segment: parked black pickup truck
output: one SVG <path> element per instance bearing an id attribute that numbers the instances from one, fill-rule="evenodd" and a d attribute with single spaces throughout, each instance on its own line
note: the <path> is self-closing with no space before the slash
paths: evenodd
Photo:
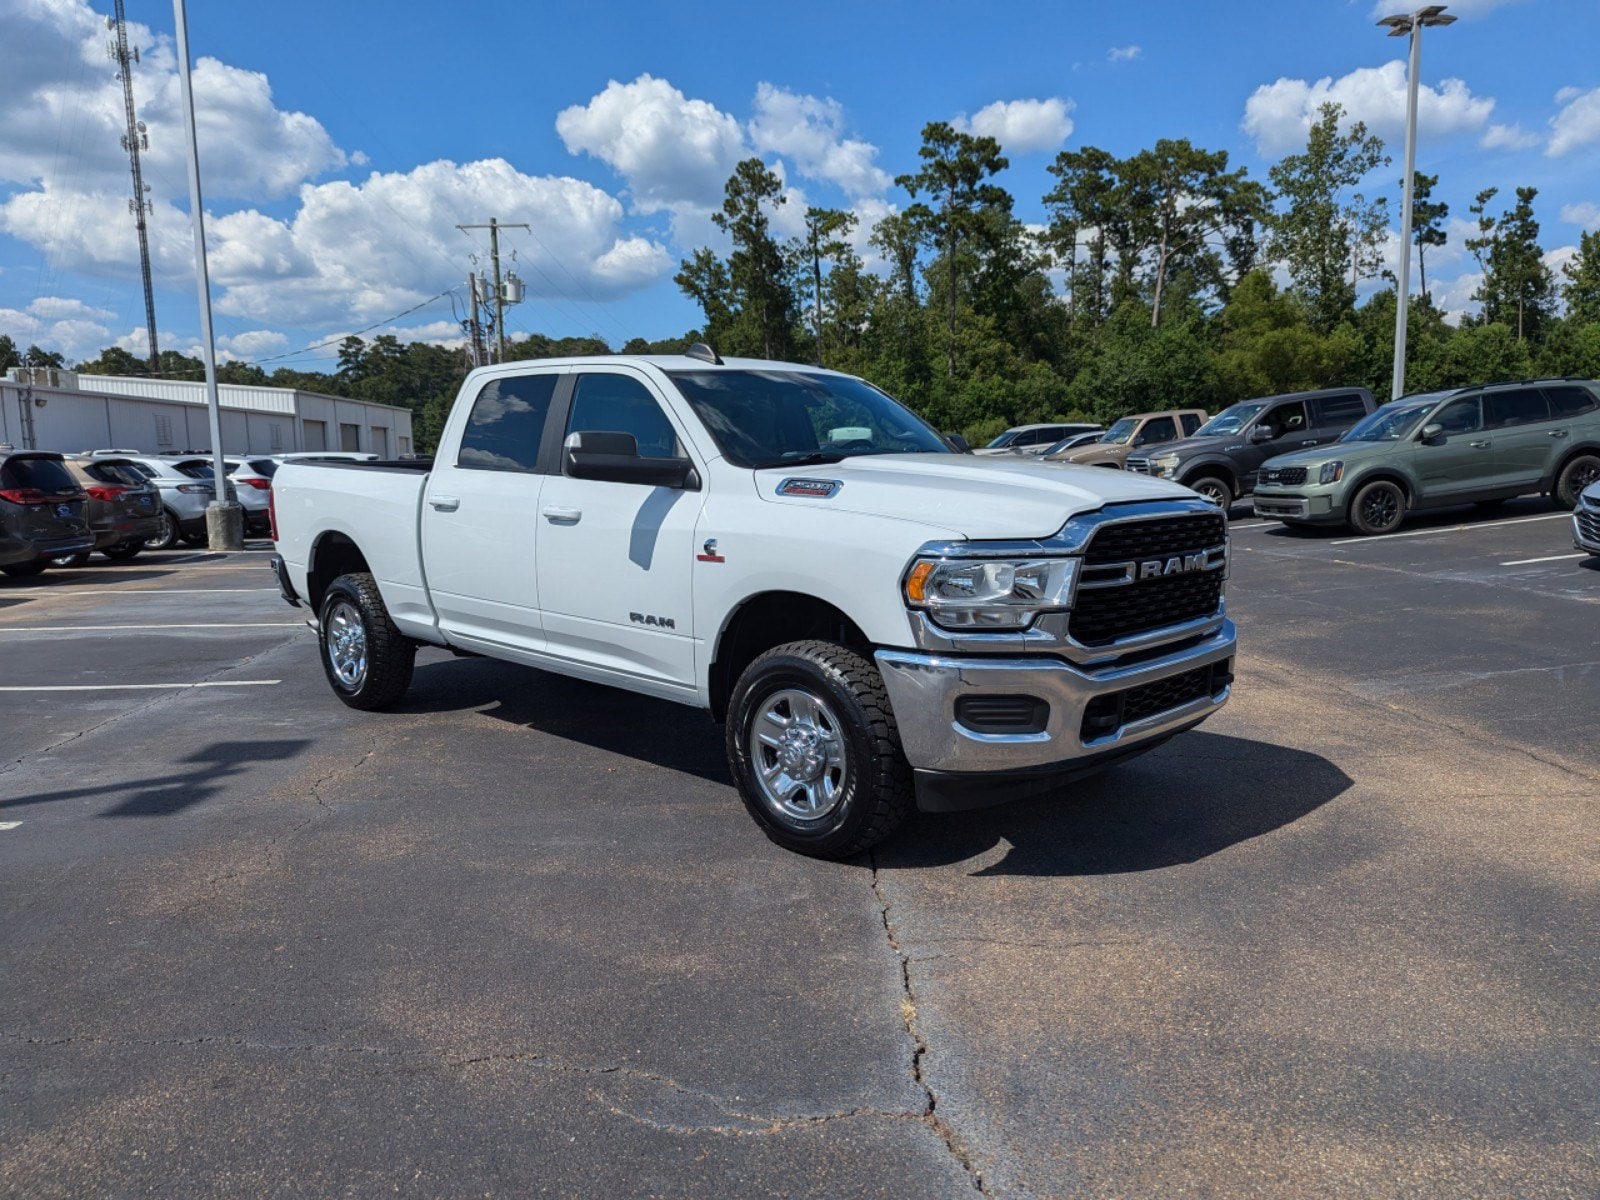
<path id="1" fill-rule="evenodd" d="M 1202 426 L 1192 437 L 1162 446 L 1149 455 L 1129 457 L 1126 466 L 1131 471 L 1178 481 L 1225 509 L 1254 489 L 1258 469 L 1268 458 L 1334 441 L 1377 407 L 1369 389 L 1358 387 L 1289 394 L 1246 401 L 1232 405 Z"/>

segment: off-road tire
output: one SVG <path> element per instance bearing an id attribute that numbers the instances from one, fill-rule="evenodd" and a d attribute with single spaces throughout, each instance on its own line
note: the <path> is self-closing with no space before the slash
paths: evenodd
<path id="1" fill-rule="evenodd" d="M 397 703 L 408 690 L 413 674 L 416 643 L 399 632 L 389 615 L 373 576 L 367 572 L 341 575 L 330 584 L 322 602 L 319 623 L 319 652 L 325 674 L 336 695 L 348 706 L 365 711 L 383 710 Z M 357 610 L 366 636 L 367 666 L 364 676 L 354 688 L 344 684 L 335 673 L 328 649 L 329 615 L 339 602 L 347 602 Z"/>
<path id="2" fill-rule="evenodd" d="M 101 552 L 107 559 L 120 562 L 129 560 L 137 556 L 144 548 L 143 543 L 138 541 L 128 541 L 104 548 Z"/>
<path id="3" fill-rule="evenodd" d="M 1581 492 L 1600 477 L 1600 456 L 1592 453 L 1579 453 L 1563 465 L 1551 494 L 1552 503 L 1559 509 L 1569 511 L 1577 506 Z"/>
<path id="4" fill-rule="evenodd" d="M 912 771 L 904 755 L 883 678 L 873 661 L 837 643 L 814 640 L 783 644 L 754 659 L 733 687 L 726 723 L 726 747 L 730 768 L 747 811 L 772 841 L 789 850 L 822 859 L 846 859 L 862 853 L 894 833 L 915 807 Z M 755 780 L 749 748 L 750 724 L 759 717 L 762 702 L 785 688 L 808 689 L 823 698 L 840 721 L 848 758 L 842 797 L 831 812 L 806 830 L 784 821 L 768 807 Z"/>
<path id="5" fill-rule="evenodd" d="M 1406 512 L 1405 492 L 1399 485 L 1389 480 L 1379 479 L 1361 486 L 1351 498 L 1348 514 L 1348 522 L 1352 530 L 1364 536 L 1375 536 L 1393 532 L 1403 522 Z"/>
<path id="6" fill-rule="evenodd" d="M 43 573 L 49 565 L 48 560 L 39 559 L 31 562 L 11 565 L 0 567 L 0 571 L 9 576 L 18 577 L 32 577 Z"/>
<path id="7" fill-rule="evenodd" d="M 1235 500 L 1233 489 L 1227 480 L 1215 475 L 1198 475 L 1184 484 L 1203 497 L 1214 502 L 1225 515 L 1229 513 Z"/>

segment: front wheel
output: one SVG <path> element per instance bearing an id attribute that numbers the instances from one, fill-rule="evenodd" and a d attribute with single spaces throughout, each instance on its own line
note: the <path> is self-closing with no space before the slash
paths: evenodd
<path id="1" fill-rule="evenodd" d="M 1231 509 L 1234 498 L 1233 491 L 1228 481 L 1216 476 L 1200 476 L 1187 484 L 1191 489 L 1226 513 Z"/>
<path id="2" fill-rule="evenodd" d="M 1405 494 L 1398 485 L 1388 480 L 1378 480 L 1360 487 L 1352 499 L 1349 512 L 1349 523 L 1353 530 L 1362 535 L 1378 535 L 1390 533 L 1400 525 L 1405 513 Z"/>
<path id="3" fill-rule="evenodd" d="M 876 665 L 861 654 L 833 642 L 805 641 L 778 646 L 753 661 L 734 686 L 726 727 L 727 757 L 746 809 L 771 840 L 788 849 L 817 858 L 844 859 L 863 852 L 893 833 L 913 809 L 912 772 L 903 754 L 885 686 Z"/>
<path id="4" fill-rule="evenodd" d="M 1600 456 L 1584 452 L 1575 457 L 1563 466 L 1552 494 L 1552 500 L 1556 507 L 1563 510 L 1570 510 L 1576 507 L 1581 493 L 1588 487 L 1600 480 Z"/>
<path id="5" fill-rule="evenodd" d="M 329 587 L 323 601 L 319 624 L 320 655 L 328 681 L 340 699 L 351 707 L 368 711 L 388 708 L 401 699 L 409 687 L 413 673 L 416 644 L 398 631 L 389 615 L 373 576 L 365 572 L 340 576 Z"/>

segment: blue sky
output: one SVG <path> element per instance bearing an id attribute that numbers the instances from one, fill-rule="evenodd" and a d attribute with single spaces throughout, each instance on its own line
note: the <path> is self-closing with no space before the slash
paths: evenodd
<path id="1" fill-rule="evenodd" d="M 657 337 L 683 332 L 699 316 L 670 281 L 678 260 L 711 232 L 707 215 L 733 160 L 759 152 L 792 187 L 789 220 L 808 202 L 856 208 L 865 225 L 906 199 L 888 180 L 913 166 L 922 124 L 944 118 L 999 136 L 1013 164 L 1004 178 L 1025 221 L 1042 221 L 1047 166 L 1059 149 L 1094 144 L 1124 155 L 1167 135 L 1226 150 L 1258 175 L 1301 139 L 1305 119 L 1325 97 L 1342 100 L 1401 152 L 1404 41 L 1382 36 L 1375 1 L 1142 5 L 870 3 L 795 6 L 618 4 L 226 3 L 190 4 L 219 335 L 224 354 L 257 360 L 383 320 L 462 282 L 484 242 L 452 227 L 494 215 L 536 228 L 506 235 L 530 294 L 509 320 L 517 330 Z M 104 53 L 106 3 L 77 0 L 0 0 L 0 331 L 83 355 L 113 341 L 141 350 L 143 317 L 120 131 L 120 91 Z M 1452 215 L 1451 245 L 1428 262 L 1435 296 L 1456 312 L 1468 306 L 1476 268 L 1461 246 L 1468 203 L 1479 188 L 1533 185 L 1552 264 L 1600 220 L 1600 5 L 1593 0 L 1457 0 L 1458 24 L 1427 34 L 1419 169 L 1439 175 Z M 151 129 L 152 224 L 162 344 L 190 350 L 198 330 L 167 2 L 128 0 L 144 60 L 134 75 L 141 112 Z M 456 316 L 447 297 L 383 328 L 404 337 L 451 338 Z M 268 362 L 326 366 L 327 350 Z M 1394 191 L 1398 164 L 1370 183 Z"/>

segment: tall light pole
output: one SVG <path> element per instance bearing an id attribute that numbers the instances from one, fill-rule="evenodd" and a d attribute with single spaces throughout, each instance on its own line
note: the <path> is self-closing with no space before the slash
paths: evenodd
<path id="1" fill-rule="evenodd" d="M 182 107 L 186 125 L 188 152 L 188 171 L 192 224 L 195 247 L 204 367 L 213 465 L 213 499 L 207 510 L 208 541 L 212 550 L 241 550 L 243 546 L 242 508 L 227 500 L 227 471 L 224 463 L 210 292 L 205 239 L 196 129 L 184 0 L 174 0 L 174 9 Z"/>
<path id="2" fill-rule="evenodd" d="M 1399 269 L 1391 400 L 1404 395 L 1413 210 L 1413 199 L 1420 63 L 1421 31 L 1424 26 L 1443 26 L 1453 23 L 1457 18 L 1445 14 L 1445 5 L 1430 5 L 1409 14 L 1398 14 L 1383 18 L 1377 24 L 1389 28 L 1391 37 L 1410 36 L 1405 157 L 1403 184 L 1402 247 Z"/>

